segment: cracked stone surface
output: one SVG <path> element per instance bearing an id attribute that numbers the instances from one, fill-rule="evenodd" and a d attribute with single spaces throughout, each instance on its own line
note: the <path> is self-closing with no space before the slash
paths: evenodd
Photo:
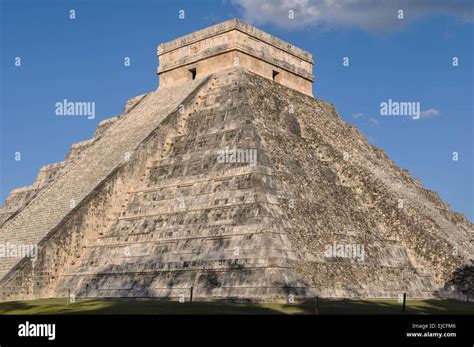
<path id="1" fill-rule="evenodd" d="M 159 90 L 141 99 L 141 103 L 120 118 L 86 149 L 61 167 L 59 173 L 13 218 L 6 221 L 1 230 L 1 239 L 13 242 L 35 240 L 41 247 L 37 260 L 24 259 L 15 263 L 2 262 L 4 277 L 1 283 L 4 300 L 27 298 L 65 296 L 70 291 L 78 297 L 144 297 L 177 298 L 188 295 L 192 285 L 195 299 L 284 300 L 290 293 L 300 299 L 312 296 L 357 297 L 395 297 L 401 292 L 408 292 L 411 296 L 428 297 L 451 280 L 453 272 L 468 264 L 473 252 L 471 243 L 472 225 L 461 215 L 453 212 L 436 194 L 425 189 L 403 169 L 399 169 L 382 151 L 367 143 L 358 130 L 340 119 L 333 106 L 241 69 L 231 69 L 211 76 L 179 90 Z M 327 244 L 359 244 L 365 247 L 364 261 L 350 258 L 326 258 L 324 251 Z M 257 150 L 257 163 L 220 163 L 217 152 L 226 147 Z M 78 203 L 72 210 L 68 203 L 73 196 Z M 128 151 L 132 152 L 125 161 L 122 156 Z"/>
<path id="2" fill-rule="evenodd" d="M 473 293 L 472 260 L 474 253 L 472 224 L 461 214 L 453 212 L 439 197 L 388 158 L 382 150 L 370 144 L 356 128 L 341 120 L 333 105 L 239 67 L 235 67 L 135 97 L 127 102 L 122 115 L 101 122 L 93 138 L 73 145 L 63 162 L 44 166 L 33 185 L 12 191 L 0 211 L 0 244 L 38 244 L 39 254 L 34 258 L 0 258 L 0 300 L 12 300 L 68 296 L 69 292 L 79 297 L 144 297 L 174 299 L 189 298 L 191 286 L 196 300 L 221 300 L 287 301 L 290 295 L 298 301 L 313 297 L 396 297 L 405 291 L 411 298 Z M 223 150 L 242 150 L 256 154 L 255 161 L 219 160 Z M 338 255 L 328 256 L 328 247 L 355 246 L 364 251 L 361 257 Z"/>

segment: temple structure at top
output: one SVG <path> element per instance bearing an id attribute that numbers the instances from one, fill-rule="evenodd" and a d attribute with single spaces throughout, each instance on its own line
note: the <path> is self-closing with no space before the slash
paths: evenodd
<path id="1" fill-rule="evenodd" d="M 243 22 L 237 19 L 232 19 L 171 41 L 158 46 L 159 67 L 157 71 L 160 79 L 160 88 L 185 82 L 224 70 L 239 66 L 264 77 L 308 95 L 312 96 L 312 85 L 314 78 L 312 73 L 313 61 L 312 54 Z"/>

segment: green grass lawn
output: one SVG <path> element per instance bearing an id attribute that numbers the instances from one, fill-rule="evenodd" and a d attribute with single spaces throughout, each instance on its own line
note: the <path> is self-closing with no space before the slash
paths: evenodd
<path id="1" fill-rule="evenodd" d="M 182 303 L 166 301 L 116 299 L 112 300 L 104 300 L 88 299 L 78 300 L 73 304 L 68 305 L 65 299 L 43 299 L 45 300 L 22 301 L 0 303 L 0 314 L 315 314 L 315 302 L 299 304 L 245 304 L 214 302 L 206 302 Z M 397 300 L 336 300 L 320 299 L 318 304 L 319 314 L 403 314 L 401 305 Z M 440 299 L 418 300 L 407 300 L 406 312 L 404 314 L 474 314 L 474 303 L 469 303 L 452 300 Z"/>

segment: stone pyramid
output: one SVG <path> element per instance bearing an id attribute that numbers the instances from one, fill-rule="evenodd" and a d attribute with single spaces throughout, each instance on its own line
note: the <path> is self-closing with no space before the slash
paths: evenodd
<path id="1" fill-rule="evenodd" d="M 92 139 L 73 145 L 63 162 L 43 167 L 33 185 L 12 191 L 0 211 L 0 243 L 18 250 L 21 245 L 35 245 L 35 256 L 9 253 L 0 258 L 0 297 L 4 300 L 62 297 L 73 294 L 77 297 L 123 297 L 177 299 L 189 300 L 191 293 L 196 300 L 303 300 L 315 297 L 395 297 L 404 292 L 413 297 L 428 297 L 472 289 L 473 225 L 460 214 L 452 212 L 436 193 L 426 189 L 405 170 L 399 168 L 379 149 L 371 145 L 356 128 L 342 121 L 331 104 L 312 97 L 312 55 L 238 20 L 231 20 L 158 46 L 160 86 L 157 90 L 128 100 L 122 115 L 101 122 Z"/>

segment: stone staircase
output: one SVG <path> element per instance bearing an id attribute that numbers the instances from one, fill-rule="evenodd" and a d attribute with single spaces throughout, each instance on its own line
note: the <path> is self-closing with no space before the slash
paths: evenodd
<path id="1" fill-rule="evenodd" d="M 214 76 L 196 96 L 191 107 L 186 107 L 187 111 L 177 115 L 176 133 L 156 156 L 156 160 L 143 173 L 142 186 L 128 192 L 129 198 L 118 219 L 96 242 L 88 247 L 77 266 L 63 276 L 56 292 L 61 296 L 70 291 L 81 297 L 148 297 L 176 299 L 183 295 L 188 298 L 192 286 L 195 299 L 211 300 L 227 298 L 258 300 L 287 300 L 290 293 L 300 298 L 314 295 L 293 269 L 292 263 L 297 258 L 282 226 L 286 223 L 278 206 L 277 190 L 272 178 L 272 165 L 260 143 L 250 112 L 245 116 L 245 101 L 239 88 L 243 73 L 237 69 L 231 73 Z M 258 151 L 258 162 L 253 167 L 247 163 L 217 163 L 217 152 L 224 147 L 254 149 Z"/>
<path id="2" fill-rule="evenodd" d="M 185 86 L 164 89 L 160 89 L 150 94 L 135 107 L 109 127 L 102 136 L 91 145 L 83 150 L 80 156 L 75 160 L 69 163 L 53 181 L 36 195 L 14 217 L 7 220 L 0 230 L 0 243 L 37 244 L 60 224 L 83 200 L 121 164 L 132 154 L 135 149 L 160 123 L 171 112 L 176 109 L 191 92 L 202 84 L 203 80 L 196 80 Z M 16 258 L 3 258 L 0 264 L 0 277 L 4 276 L 20 260 Z"/>
<path id="3" fill-rule="evenodd" d="M 296 301 L 315 297 L 396 297 L 405 292 L 411 297 L 431 297 L 447 282 L 452 272 L 467 264 L 467 255 L 472 254 L 468 232 L 473 226 L 461 218 L 452 218 L 452 212 L 433 214 L 440 204 L 407 174 L 371 145 L 352 127 L 341 121 L 330 105 L 243 70 L 236 68 L 212 75 L 207 79 L 164 89 L 132 99 L 124 116 L 116 120 L 93 141 L 85 143 L 77 153 L 71 151 L 71 160 L 15 216 L 8 218 L 0 232 L 0 242 L 36 242 L 42 247 L 37 261 L 10 259 L 0 265 L 6 275 L 0 283 L 2 300 L 64 296 L 71 293 L 79 297 L 137 297 L 170 299 L 189 298 L 191 286 L 196 300 L 230 300 L 287 301 L 292 294 Z M 329 244 L 364 246 L 365 259 L 326 256 L 324 249 Z M 224 149 L 256 150 L 257 162 L 220 162 L 217 154 Z M 453 284 L 465 287 L 467 270 L 459 273 Z M 449 233 L 460 246 L 459 255 L 453 255 Z M 400 196 L 406 200 L 403 209 L 398 206 Z"/>

